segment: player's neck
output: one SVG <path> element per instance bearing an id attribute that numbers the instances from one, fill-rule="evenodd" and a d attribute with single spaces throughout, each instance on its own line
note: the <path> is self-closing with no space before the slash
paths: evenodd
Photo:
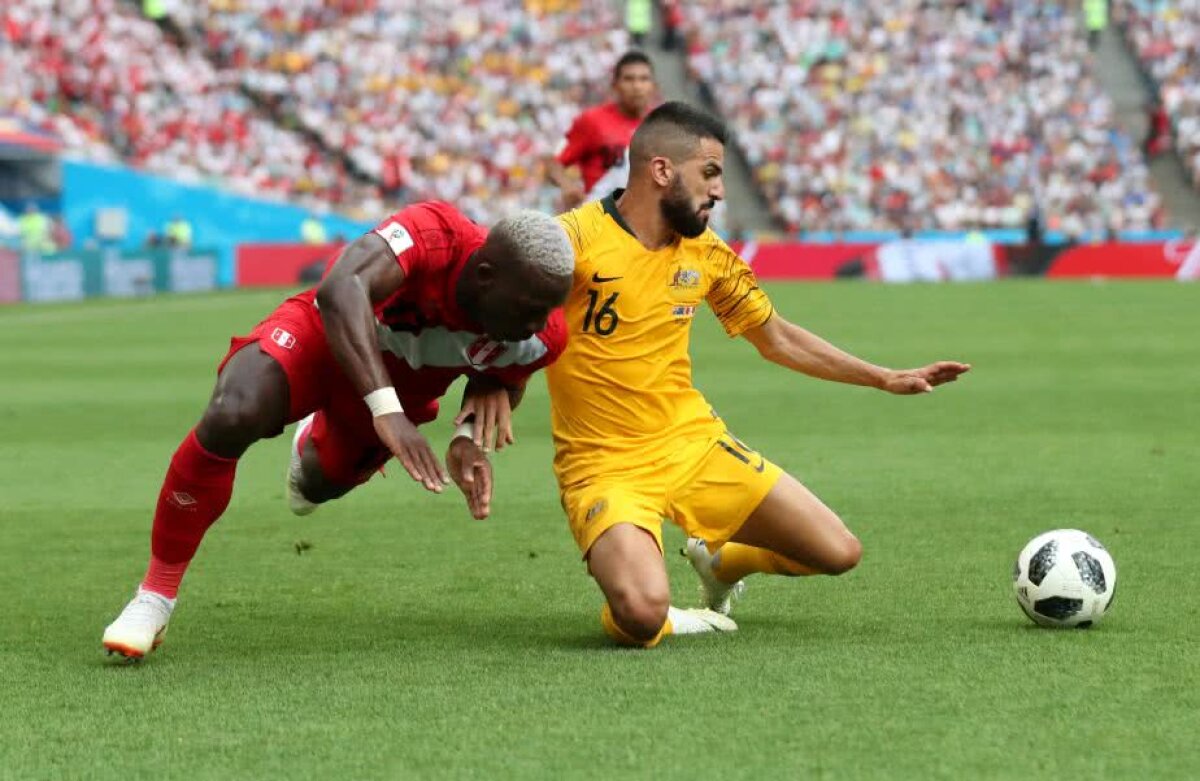
<path id="1" fill-rule="evenodd" d="M 669 226 L 661 211 L 657 198 L 632 185 L 622 193 L 615 203 L 617 209 L 625 223 L 643 246 L 652 251 L 660 250 L 674 243 L 678 237 L 674 230 Z"/>
<path id="2" fill-rule="evenodd" d="M 634 108 L 628 107 L 618 102 L 614 102 L 614 104 L 618 110 L 619 113 L 630 119 L 639 119 L 643 118 L 645 113 L 639 108 Z"/>

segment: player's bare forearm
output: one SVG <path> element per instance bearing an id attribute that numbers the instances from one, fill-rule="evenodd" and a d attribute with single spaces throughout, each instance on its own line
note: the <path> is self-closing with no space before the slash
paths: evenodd
<path id="1" fill-rule="evenodd" d="M 970 365 L 954 361 L 940 361 L 920 368 L 897 370 L 873 365 L 836 347 L 801 327 L 786 321 L 776 313 L 764 325 L 746 331 L 745 336 L 765 358 L 783 366 L 816 378 L 876 388 L 898 395 L 910 395 L 928 392 L 939 385 L 956 381 L 959 376 L 970 370 Z"/>
<path id="2" fill-rule="evenodd" d="M 840 349 L 805 329 L 787 321 L 776 313 L 763 325 L 747 331 L 745 335 L 764 358 L 785 367 L 819 379 L 878 388 L 884 387 L 889 370 L 864 361 Z"/>
<path id="3" fill-rule="evenodd" d="M 318 289 L 316 298 L 331 351 L 357 391 L 362 395 L 391 384 L 379 350 L 373 306 L 398 291 L 405 275 L 385 241 L 372 232 L 355 241 L 344 250 Z"/>
<path id="4" fill-rule="evenodd" d="M 582 202 L 585 196 L 583 185 L 576 172 L 563 166 L 556 158 L 550 157 L 547 161 L 546 169 L 547 177 L 561 192 L 565 208 L 572 209 Z"/>
<path id="5" fill-rule="evenodd" d="M 546 174 L 548 179 L 557 187 L 562 188 L 567 180 L 567 175 L 565 167 L 554 157 L 550 157 L 546 159 Z"/>

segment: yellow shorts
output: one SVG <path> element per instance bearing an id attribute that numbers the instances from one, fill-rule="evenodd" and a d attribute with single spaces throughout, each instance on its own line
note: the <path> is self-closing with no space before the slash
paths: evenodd
<path id="1" fill-rule="evenodd" d="M 662 520 L 666 518 L 676 523 L 688 534 L 715 545 L 728 541 L 763 500 L 783 473 L 780 468 L 726 432 L 715 440 L 704 438 L 683 442 L 665 459 L 616 471 L 612 475 L 594 479 L 564 489 L 560 497 L 575 539 L 585 556 L 597 539 L 610 528 L 621 523 L 633 524 L 649 532 L 662 550 Z"/>

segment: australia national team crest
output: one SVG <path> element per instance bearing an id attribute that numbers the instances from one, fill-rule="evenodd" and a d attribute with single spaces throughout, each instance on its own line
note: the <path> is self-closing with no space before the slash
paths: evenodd
<path id="1" fill-rule="evenodd" d="M 465 351 L 466 358 L 472 367 L 477 370 L 485 369 L 507 351 L 508 347 L 505 343 L 491 340 L 483 335 L 469 345 Z"/>
<path id="2" fill-rule="evenodd" d="M 671 316 L 677 319 L 693 318 L 697 307 L 695 303 L 691 303 L 687 300 L 696 298 L 696 289 L 700 287 L 702 279 L 700 270 L 680 268 L 674 271 L 670 284 L 670 291 L 676 302 L 671 304 Z"/>
<path id="3" fill-rule="evenodd" d="M 669 287 L 676 289 L 691 289 L 700 286 L 701 276 L 698 270 L 680 268 L 675 271 Z"/>

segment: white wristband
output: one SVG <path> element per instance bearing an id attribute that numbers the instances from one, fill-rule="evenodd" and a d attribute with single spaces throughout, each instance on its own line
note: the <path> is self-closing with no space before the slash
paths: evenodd
<path id="1" fill-rule="evenodd" d="M 474 421 L 466 421 L 458 426 L 455 430 L 452 440 L 460 437 L 464 437 L 473 440 L 474 438 Z"/>
<path id="2" fill-rule="evenodd" d="M 363 400 L 371 410 L 373 417 L 379 417 L 384 415 L 404 412 L 397 394 L 393 386 L 387 386 L 378 389 L 366 395 Z"/>

